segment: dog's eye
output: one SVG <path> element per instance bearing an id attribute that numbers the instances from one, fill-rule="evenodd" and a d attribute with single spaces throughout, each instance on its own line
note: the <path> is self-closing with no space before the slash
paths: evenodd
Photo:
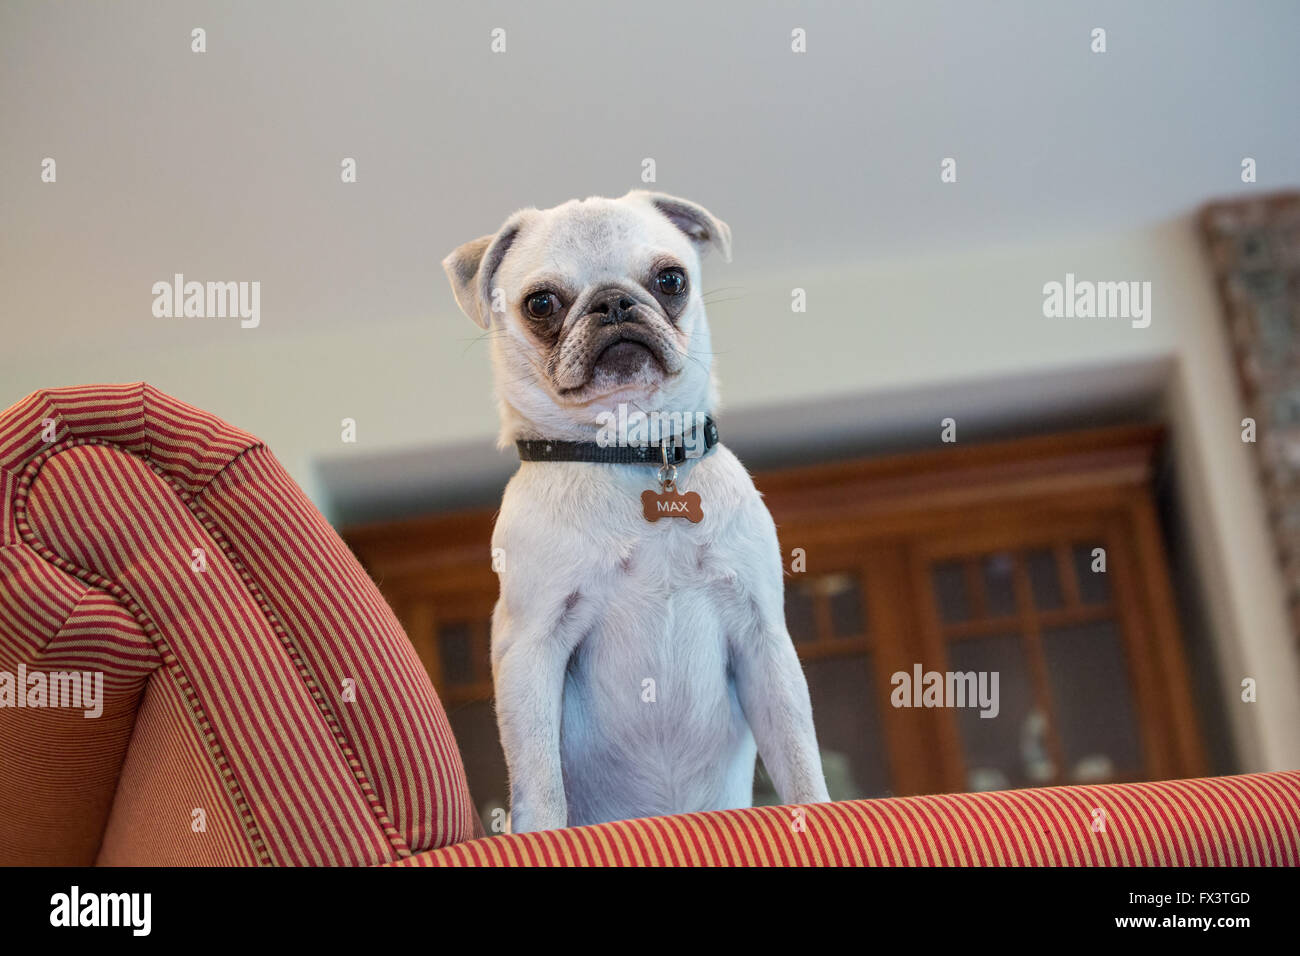
<path id="1" fill-rule="evenodd" d="M 538 319 L 547 318 L 559 310 L 560 304 L 558 297 L 549 292 L 540 292 L 530 295 L 525 302 L 525 309 L 531 317 Z"/>
<path id="2" fill-rule="evenodd" d="M 656 283 L 660 292 L 669 296 L 676 296 L 685 291 L 687 284 L 685 274 L 678 268 L 668 268 L 659 273 L 656 279 Z"/>

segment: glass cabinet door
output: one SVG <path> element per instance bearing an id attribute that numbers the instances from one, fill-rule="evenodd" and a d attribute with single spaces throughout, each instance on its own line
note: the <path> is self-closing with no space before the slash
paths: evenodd
<path id="1" fill-rule="evenodd" d="M 944 663 L 935 666 L 944 682 L 943 706 L 955 731 L 962 786 L 970 791 L 1138 779 L 1143 776 L 1142 730 L 1136 709 L 1136 685 L 1106 567 L 1106 550 L 1099 541 L 1060 538 L 1012 548 L 971 550 L 925 560 L 929 585 L 925 616 Z M 962 700 L 964 688 L 977 688 L 982 697 L 974 702 Z"/>
<path id="2" fill-rule="evenodd" d="M 828 790 L 833 800 L 881 796 L 892 792 L 887 744 L 882 732 L 879 695 L 872 691 L 876 684 L 871 630 L 867 613 L 867 583 L 860 569 L 847 568 L 817 573 L 803 572 L 787 576 L 785 591 L 786 622 L 792 640 L 802 662 L 808 686 Z M 755 803 L 780 802 L 761 765 L 756 776 Z"/>

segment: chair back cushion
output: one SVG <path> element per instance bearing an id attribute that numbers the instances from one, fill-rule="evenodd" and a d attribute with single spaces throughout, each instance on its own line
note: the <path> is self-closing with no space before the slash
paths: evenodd
<path id="1" fill-rule="evenodd" d="M 0 704 L 6 673 L 24 679 L 27 706 L 0 706 L 0 863 L 184 864 L 368 864 L 392 861 L 472 837 L 476 822 L 455 740 L 427 675 L 389 608 L 347 548 L 263 444 L 254 437 L 142 384 L 42 390 L 0 414 Z M 40 683 L 48 688 L 43 706 L 31 695 Z"/>

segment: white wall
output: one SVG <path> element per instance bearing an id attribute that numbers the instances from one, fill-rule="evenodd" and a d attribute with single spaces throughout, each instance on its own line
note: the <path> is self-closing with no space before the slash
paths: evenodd
<path id="1" fill-rule="evenodd" d="M 939 412 L 962 420 L 1027 417 L 1037 402 L 1094 406 L 1127 370 L 1169 362 L 1175 369 L 1166 398 L 1183 508 L 1220 660 L 1223 704 L 1244 769 L 1300 768 L 1300 671 L 1250 449 L 1239 440 L 1241 408 L 1220 311 L 1190 220 L 1139 232 L 1044 246 L 999 248 L 971 254 L 866 263 L 853 267 L 749 277 L 713 262 L 706 264 L 706 288 L 737 287 L 710 309 L 726 412 L 752 421 L 767 408 L 818 402 L 861 409 L 854 419 L 806 417 L 796 425 L 772 415 L 773 431 L 881 433 L 897 418 L 929 419 L 937 441 Z M 351 457 L 378 496 L 386 493 L 368 462 L 421 449 L 438 471 L 397 476 L 408 484 L 436 486 L 441 470 L 438 449 L 477 447 L 493 482 L 512 459 L 486 453 L 496 433 L 486 349 L 431 270 L 440 307 L 437 319 L 384 320 L 359 316 L 353 325 L 304 336 L 234 328 L 216 345 L 82 349 L 53 339 L 48 349 L 0 357 L 0 402 L 13 401 L 42 386 L 142 379 L 261 436 L 328 514 L 330 499 L 316 465 Z M 1152 281 L 1154 317 L 1149 329 L 1135 329 L 1125 320 L 1053 320 L 1042 317 L 1042 285 L 1069 272 L 1083 279 Z M 1259 681 L 1259 701 L 1248 705 L 1238 700 L 1236 683 L 1246 675 Z M 346 416 L 358 420 L 359 444 L 343 447 L 338 424 Z M 790 313 L 790 289 L 807 289 L 808 313 Z M 1041 383 L 1036 394 L 1024 395 L 1025 381 Z"/>

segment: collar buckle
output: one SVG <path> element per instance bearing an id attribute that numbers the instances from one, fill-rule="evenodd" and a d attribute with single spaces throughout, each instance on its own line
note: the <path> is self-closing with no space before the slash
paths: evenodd
<path id="1" fill-rule="evenodd" d="M 684 441 L 676 441 L 675 437 L 664 440 L 660 447 L 662 463 L 665 468 L 682 464 L 688 460 L 686 446 Z"/>

